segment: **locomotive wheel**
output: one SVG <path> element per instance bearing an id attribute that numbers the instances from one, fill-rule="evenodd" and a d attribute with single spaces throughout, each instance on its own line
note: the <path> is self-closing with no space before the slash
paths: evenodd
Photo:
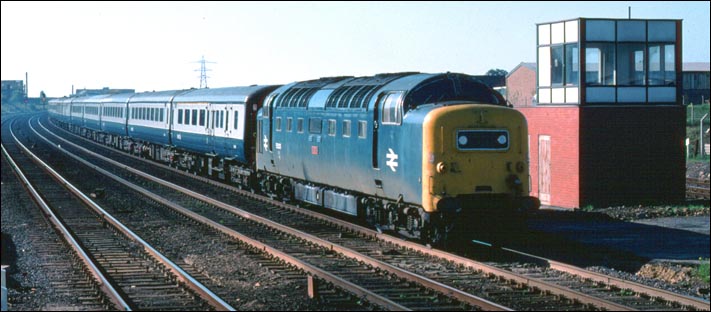
<path id="1" fill-rule="evenodd" d="M 432 215 L 429 222 L 425 226 L 422 237 L 424 243 L 431 245 L 433 247 L 446 247 L 449 242 L 452 238 L 450 236 L 453 232 L 454 228 L 454 224 L 450 221 L 446 217 L 443 213 L 438 213 Z"/>

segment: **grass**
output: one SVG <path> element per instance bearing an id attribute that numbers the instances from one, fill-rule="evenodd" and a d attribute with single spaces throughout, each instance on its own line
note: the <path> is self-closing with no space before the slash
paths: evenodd
<path id="1" fill-rule="evenodd" d="M 706 262 L 701 264 L 698 268 L 696 272 L 696 275 L 706 283 L 709 283 L 710 279 L 709 270 L 710 266 L 709 265 L 709 259 L 706 259 L 705 261 Z M 704 262 L 703 258 L 698 258 L 703 262 Z"/>
<path id="2" fill-rule="evenodd" d="M 699 121 L 705 114 L 709 114 L 710 109 L 710 105 L 708 103 L 701 105 L 686 105 L 686 137 L 689 138 L 691 146 L 690 147 L 690 155 L 697 155 L 697 148 L 699 147 L 694 144 L 699 138 Z M 703 124 L 704 130 L 708 129 L 710 124 L 711 116 L 707 116 Z M 698 158 L 698 161 L 709 161 L 709 156 L 702 158 Z M 689 158 L 693 160 L 693 156 Z"/>
<path id="3" fill-rule="evenodd" d="M 593 205 L 588 205 L 586 206 L 581 208 L 580 210 L 584 212 L 592 212 L 594 209 Z"/>

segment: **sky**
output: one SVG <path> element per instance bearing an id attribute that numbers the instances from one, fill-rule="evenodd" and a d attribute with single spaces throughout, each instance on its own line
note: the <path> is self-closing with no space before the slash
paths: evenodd
<path id="1" fill-rule="evenodd" d="M 71 94 L 72 89 L 126 88 L 141 91 L 183 89 L 200 86 L 200 59 L 207 59 L 207 85 L 212 88 L 258 84 L 280 84 L 331 76 L 367 76 L 380 73 L 410 71 L 433 73 L 450 71 L 476 75 L 498 68 L 510 71 L 521 62 L 536 62 L 536 24 L 578 18 L 627 18 L 630 5 L 632 18 L 649 19 L 683 19 L 683 62 L 709 62 L 710 2 L 573 2 L 216 2 L 3 2 L 1 6 L 1 80 L 24 80 L 29 73 L 29 97 L 38 97 L 41 90 L 52 98 Z"/>

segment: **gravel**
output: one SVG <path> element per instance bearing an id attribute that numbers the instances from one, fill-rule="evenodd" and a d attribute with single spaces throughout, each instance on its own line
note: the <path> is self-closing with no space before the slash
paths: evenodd
<path id="1" fill-rule="evenodd" d="M 694 297 L 699 297 L 709 301 L 709 283 L 697 277 L 695 273 L 698 269 L 698 265 L 690 264 L 678 263 L 667 261 L 653 261 L 643 266 L 636 274 L 633 274 L 605 267 L 594 266 L 586 268 L 589 270 L 609 275 L 649 286 L 666 290 L 679 294 L 683 294 Z"/>

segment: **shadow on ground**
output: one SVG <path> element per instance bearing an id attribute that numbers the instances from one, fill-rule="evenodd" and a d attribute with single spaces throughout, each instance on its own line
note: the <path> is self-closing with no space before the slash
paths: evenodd
<path id="1" fill-rule="evenodd" d="M 578 213 L 551 211 L 541 211 L 532 216 L 527 223 L 529 231 L 508 237 L 501 242 L 502 246 L 582 267 L 603 266 L 633 273 L 637 271 L 652 259 L 697 260 L 701 257 L 709 259 L 709 235 L 678 229 L 620 221 L 603 214 L 589 213 Z"/>

